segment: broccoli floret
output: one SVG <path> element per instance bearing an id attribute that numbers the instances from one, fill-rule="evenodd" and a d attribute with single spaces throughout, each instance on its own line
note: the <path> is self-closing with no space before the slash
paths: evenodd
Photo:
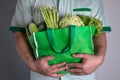
<path id="1" fill-rule="evenodd" d="M 96 27 L 96 31 L 95 36 L 97 36 L 101 34 L 102 32 L 103 25 L 102 21 L 99 20 L 99 19 L 91 17 L 90 22 L 89 20 L 88 26 L 95 26 Z"/>
<path id="2" fill-rule="evenodd" d="M 87 26 L 91 18 L 92 17 L 88 16 L 78 14 L 77 17 L 78 15 L 83 22 L 85 26 Z"/>
<path id="3" fill-rule="evenodd" d="M 96 31 L 95 36 L 99 36 L 102 32 L 103 24 L 103 22 L 96 18 L 89 16 L 82 15 L 78 14 L 77 16 L 79 16 L 81 20 L 82 20 L 86 27 L 87 26 L 95 26 L 96 27 Z"/>

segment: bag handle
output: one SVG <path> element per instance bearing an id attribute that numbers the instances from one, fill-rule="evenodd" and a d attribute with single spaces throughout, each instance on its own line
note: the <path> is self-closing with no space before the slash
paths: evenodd
<path id="1" fill-rule="evenodd" d="M 52 29 L 50 28 L 47 29 L 47 34 L 49 42 L 50 45 L 52 50 L 56 53 L 59 54 L 63 54 L 69 51 L 71 48 L 75 35 L 75 28 L 76 30 L 75 25 L 70 25 L 70 32 L 69 34 L 70 38 L 69 42 L 70 40 L 70 42 L 67 46 L 60 51 L 56 50 L 53 45 L 54 43 L 53 34 L 52 33 Z M 76 8 L 78 9 L 73 9 L 73 12 L 78 11 L 86 11 L 90 12 L 92 10 L 89 8 Z"/>
<path id="2" fill-rule="evenodd" d="M 70 43 L 64 48 L 60 51 L 56 50 L 53 45 L 54 43 L 53 34 L 52 33 L 52 29 L 50 28 L 47 29 L 47 34 L 49 42 L 50 45 L 52 50 L 56 53 L 58 54 L 62 54 L 68 52 L 71 48 L 75 35 L 75 28 L 76 30 L 75 25 L 70 25 L 70 29 L 69 33 L 70 39 Z"/>
<path id="3" fill-rule="evenodd" d="M 92 41 L 92 50 L 94 50 L 94 46 L 93 43 L 94 45 L 93 40 L 93 36 L 92 32 L 93 34 L 92 30 L 91 25 L 89 28 L 91 41 Z"/>

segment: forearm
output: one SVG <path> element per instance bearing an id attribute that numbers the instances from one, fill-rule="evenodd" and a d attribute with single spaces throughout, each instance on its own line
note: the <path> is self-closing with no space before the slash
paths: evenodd
<path id="1" fill-rule="evenodd" d="M 20 32 L 16 32 L 15 34 L 16 48 L 19 54 L 25 62 L 31 69 L 34 61 L 34 57 L 32 56 L 32 52 L 29 46 L 28 41 L 26 35 L 26 34 Z"/>
<path id="2" fill-rule="evenodd" d="M 103 33 L 97 37 L 94 37 L 93 41 L 94 39 L 94 50 L 95 54 L 104 58 L 106 51 L 107 43 L 106 39 L 106 35 L 107 34 Z"/>

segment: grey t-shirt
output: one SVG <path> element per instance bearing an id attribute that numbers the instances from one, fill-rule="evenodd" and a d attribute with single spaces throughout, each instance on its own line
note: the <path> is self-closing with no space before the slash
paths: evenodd
<path id="1" fill-rule="evenodd" d="M 43 21 L 40 11 L 40 6 L 48 6 L 46 7 L 56 6 L 59 12 L 59 14 L 61 17 L 68 13 L 73 14 L 71 15 L 82 14 L 98 18 L 99 19 L 102 21 L 103 21 L 104 26 L 108 26 L 108 24 L 106 20 L 104 12 L 103 5 L 101 1 L 102 0 L 18 0 L 16 7 L 15 13 L 12 19 L 11 26 L 22 27 L 26 27 L 27 23 L 28 25 L 32 20 L 37 24 Z M 79 9 L 82 8 L 89 8 L 92 10 L 90 11 L 74 11 L 75 9 Z"/>

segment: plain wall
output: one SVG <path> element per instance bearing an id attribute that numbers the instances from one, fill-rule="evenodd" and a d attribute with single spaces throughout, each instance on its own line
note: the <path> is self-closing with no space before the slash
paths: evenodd
<path id="1" fill-rule="evenodd" d="M 13 35 L 9 30 L 10 22 L 11 24 L 11 19 L 13 15 L 15 7 L 16 1 L 18 0 L 0 0 L 0 80 L 29 80 L 29 70 L 17 53 L 15 47 L 15 43 Z"/>
<path id="2" fill-rule="evenodd" d="M 15 47 L 15 43 L 13 35 L 10 31 L 9 33 L 9 27 L 11 20 L 12 16 L 14 12 L 16 1 L 17 0 L 1 0 L 0 5 L 0 80 L 29 80 L 29 72 L 30 72 L 28 68 L 23 61 L 19 56 L 16 51 Z M 119 8 L 120 0 L 103 0 L 104 4 L 105 12 L 108 18 L 110 25 L 112 29 L 112 31 L 111 33 L 107 33 L 108 45 L 105 60 L 103 64 L 97 70 L 97 80 L 119 80 L 120 78 L 120 70 L 119 72 L 120 64 L 120 53 L 119 55 L 120 49 L 120 26 L 119 28 L 120 22 L 120 10 Z"/>
<path id="3" fill-rule="evenodd" d="M 108 46 L 105 60 L 104 64 L 99 68 L 97 72 L 98 76 L 98 80 L 120 80 L 120 69 L 119 71 L 120 65 L 120 7 L 119 9 L 120 5 L 120 0 L 103 0 L 105 11 L 107 15 L 106 15 L 108 18 L 111 28 L 112 28 L 112 32 L 107 34 Z"/>

